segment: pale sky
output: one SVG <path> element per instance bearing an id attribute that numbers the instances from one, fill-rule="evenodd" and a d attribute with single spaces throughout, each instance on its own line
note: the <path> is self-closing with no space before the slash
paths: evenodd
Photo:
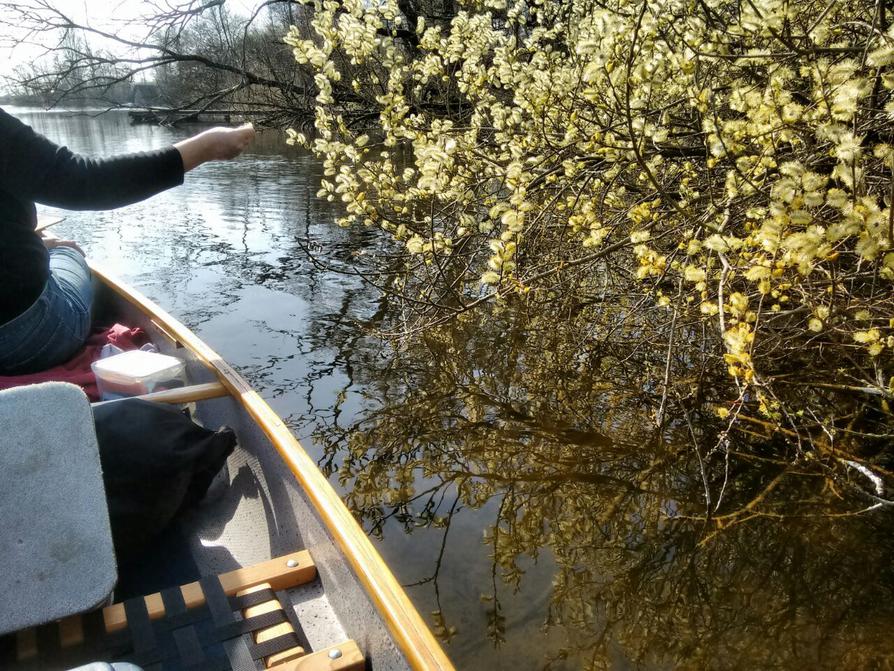
<path id="1" fill-rule="evenodd" d="M 159 11 L 186 4 L 186 0 L 158 0 L 151 2 L 144 0 L 45 0 L 53 7 L 60 10 L 76 22 L 126 37 L 140 37 L 139 17 Z M 17 44 L 12 48 L 10 44 L 21 39 L 24 33 L 0 24 L 0 87 L 4 77 L 12 74 L 17 66 L 34 61 L 45 51 L 40 46 L 51 46 L 58 38 L 58 33 L 47 32 L 31 37 L 33 44 Z M 261 0 L 226 0 L 226 7 L 235 14 L 248 15 Z M 10 12 L 0 5 L 0 20 L 10 18 Z M 35 0 L 17 0 L 21 5 L 32 4 Z M 102 48 L 101 42 L 93 45 Z"/>

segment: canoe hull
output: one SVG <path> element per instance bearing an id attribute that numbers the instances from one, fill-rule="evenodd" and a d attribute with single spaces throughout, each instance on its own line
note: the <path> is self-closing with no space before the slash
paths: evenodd
<path id="1" fill-rule="evenodd" d="M 292 593 L 297 614 L 314 649 L 348 638 L 355 640 L 376 670 L 434 669 L 451 671 L 453 666 L 359 525 L 284 423 L 231 367 L 179 322 L 133 290 L 95 266 L 98 314 L 145 329 L 162 351 L 185 360 L 191 384 L 219 381 L 229 389 L 231 395 L 202 401 L 193 406 L 197 421 L 213 429 L 226 424 L 236 431 L 240 443 L 228 462 L 227 486 L 213 486 L 212 498 L 180 522 L 181 535 L 188 538 L 189 554 L 200 574 L 220 573 L 302 549 L 309 550 L 318 569 L 319 581 Z"/>

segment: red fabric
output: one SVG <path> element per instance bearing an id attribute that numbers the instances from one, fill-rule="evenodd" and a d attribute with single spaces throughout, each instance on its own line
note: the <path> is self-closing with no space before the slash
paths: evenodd
<path id="1" fill-rule="evenodd" d="M 0 390 L 13 387 L 49 381 L 59 381 L 72 383 L 82 387 L 92 402 L 100 399 L 94 375 L 91 368 L 91 363 L 99 358 L 101 349 L 107 344 L 112 344 L 124 350 L 136 349 L 148 342 L 148 338 L 142 329 L 138 327 L 132 329 L 119 323 L 109 328 L 101 328 L 94 330 L 83 348 L 67 362 L 38 373 L 14 376 L 0 376 Z"/>

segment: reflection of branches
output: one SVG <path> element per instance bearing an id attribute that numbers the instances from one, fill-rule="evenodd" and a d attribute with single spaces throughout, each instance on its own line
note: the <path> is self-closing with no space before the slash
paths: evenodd
<path id="1" fill-rule="evenodd" d="M 894 616 L 894 600 L 877 598 L 879 590 L 894 597 L 894 573 L 885 558 L 891 550 L 886 521 L 849 488 L 848 468 L 859 480 L 872 481 L 835 459 L 791 459 L 778 431 L 745 433 L 710 410 L 732 390 L 705 365 L 693 375 L 692 363 L 715 356 L 688 324 L 678 322 L 665 399 L 661 382 L 668 368 L 667 341 L 673 320 L 640 307 L 595 302 L 561 322 L 533 310 L 508 306 L 405 340 L 388 342 L 388 358 L 375 355 L 381 348 L 371 336 L 350 340 L 355 397 L 361 395 L 366 408 L 349 426 L 327 425 L 316 434 L 343 483 L 352 486 L 346 500 L 373 530 L 389 519 L 399 519 L 408 531 L 419 525 L 446 524 L 432 574 L 416 584 L 433 584 L 438 608 L 433 624 L 448 638 L 450 613 L 458 607 L 437 581 L 452 557 L 445 550 L 450 526 L 462 508 L 479 508 L 494 498 L 500 502 L 485 538 L 492 557 L 490 584 L 479 585 L 491 639 L 515 643 L 499 596 L 502 583 L 518 586 L 526 579 L 520 559 L 548 551 L 556 565 L 547 621 L 552 629 L 565 632 L 567 644 L 543 651 L 543 664 L 566 657 L 604 669 L 612 653 L 635 664 L 684 668 L 787 667 L 800 661 L 857 666 L 893 653 L 880 625 Z M 661 434 L 647 420 L 664 401 L 667 419 Z M 729 449 L 708 450 L 722 438 Z M 644 332 L 654 344 L 642 346 Z M 467 542 L 450 533 L 452 543 Z"/>
<path id="2" fill-rule="evenodd" d="M 448 624 L 444 616 L 440 590 L 439 577 L 446 549 L 447 541 L 453 518 L 460 507 L 460 497 L 456 495 L 447 513 L 446 518 L 436 521 L 437 526 L 442 526 L 444 530 L 442 534 L 441 542 L 433 571 L 430 576 L 406 585 L 408 587 L 418 586 L 431 583 L 434 587 L 436 607 L 434 633 L 447 643 L 456 633 L 456 629 Z M 441 506 L 437 505 L 435 510 Z"/>

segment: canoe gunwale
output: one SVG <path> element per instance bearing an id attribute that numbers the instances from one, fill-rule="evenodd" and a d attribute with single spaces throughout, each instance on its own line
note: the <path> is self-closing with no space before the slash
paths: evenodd
<path id="1" fill-rule="evenodd" d="M 232 367 L 187 327 L 140 293 L 108 272 L 99 264 L 89 260 L 89 265 L 97 278 L 116 294 L 148 317 L 191 352 L 215 374 L 231 395 L 245 410 L 271 442 L 316 511 L 325 527 L 351 566 L 410 666 L 414 671 L 454 671 L 454 667 L 394 576 L 344 503 L 283 421 Z"/>

